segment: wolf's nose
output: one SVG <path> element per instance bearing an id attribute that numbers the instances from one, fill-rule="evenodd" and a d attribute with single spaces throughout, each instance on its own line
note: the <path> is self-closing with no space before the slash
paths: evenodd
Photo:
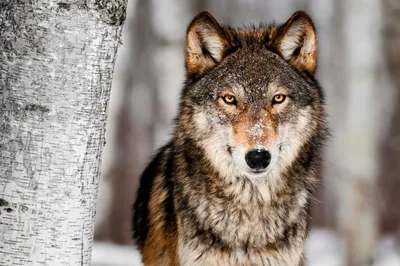
<path id="1" fill-rule="evenodd" d="M 252 150 L 246 154 L 245 159 L 248 165 L 251 169 L 254 169 L 259 170 L 267 168 L 270 162 L 271 158 L 271 153 L 266 150 L 254 149 L 256 150 Z"/>

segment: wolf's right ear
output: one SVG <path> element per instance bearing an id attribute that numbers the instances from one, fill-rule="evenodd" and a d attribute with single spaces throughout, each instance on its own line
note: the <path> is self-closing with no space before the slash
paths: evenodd
<path id="1" fill-rule="evenodd" d="M 195 78 L 204 74 L 216 65 L 222 61 L 222 60 L 233 47 L 233 45 L 227 33 L 218 23 L 213 17 L 212 15 L 207 12 L 201 12 L 194 18 L 187 29 L 185 53 L 186 61 L 186 67 L 189 77 Z"/>
<path id="2" fill-rule="evenodd" d="M 279 29 L 279 34 L 275 41 L 274 46 L 284 59 L 291 65 L 300 71 L 306 71 L 312 74 L 315 70 L 316 66 L 317 49 L 317 45 L 315 28 L 311 19 L 307 14 L 301 11 L 298 11 L 292 15 L 290 19 Z"/>

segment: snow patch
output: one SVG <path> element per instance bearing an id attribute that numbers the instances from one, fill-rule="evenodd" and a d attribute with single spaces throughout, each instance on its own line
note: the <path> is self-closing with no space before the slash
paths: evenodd
<path id="1" fill-rule="evenodd" d="M 316 229 L 311 232 L 306 244 L 305 256 L 307 260 L 309 266 L 340 266 L 345 265 L 344 256 L 344 251 L 341 247 L 340 240 L 337 235 L 333 232 L 329 230 L 323 229 Z"/>
<path id="2" fill-rule="evenodd" d="M 311 232 L 306 245 L 305 255 L 309 266 L 345 266 L 345 245 L 343 240 L 341 240 L 338 234 L 331 230 L 325 229 L 313 229 Z M 393 236 L 387 236 L 382 238 L 378 246 L 376 261 L 372 266 L 400 266 L 400 248 Z"/>
<path id="3" fill-rule="evenodd" d="M 141 255 L 134 246 L 126 245 L 119 245 L 110 243 L 102 242 L 94 242 L 92 249 L 92 261 L 91 265 L 94 266 L 143 266 L 141 259 Z"/>
<path id="4" fill-rule="evenodd" d="M 255 123 L 250 129 L 246 130 L 246 133 L 255 141 L 256 141 L 262 138 L 264 134 L 264 129 L 268 127 L 264 124 L 264 123 L 263 119 L 261 119 Z"/>

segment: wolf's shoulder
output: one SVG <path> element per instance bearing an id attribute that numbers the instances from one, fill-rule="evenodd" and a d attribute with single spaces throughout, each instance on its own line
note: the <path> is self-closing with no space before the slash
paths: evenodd
<path id="1" fill-rule="evenodd" d="M 164 183 L 165 171 L 171 148 L 171 143 L 168 143 L 157 151 L 143 172 L 140 177 L 139 188 L 137 191 L 136 199 L 133 208 L 133 237 L 138 244 L 139 248 L 143 246 L 149 233 L 150 227 L 151 214 L 155 210 L 151 210 L 152 206 L 151 201 L 157 200 L 161 202 L 164 199 L 160 198 L 166 193 L 154 193 L 155 190 L 159 191 L 161 189 L 166 190 L 168 189 L 159 184 Z"/>

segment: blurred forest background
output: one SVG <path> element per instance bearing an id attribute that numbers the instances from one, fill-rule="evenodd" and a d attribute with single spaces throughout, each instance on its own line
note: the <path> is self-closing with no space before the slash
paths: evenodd
<path id="1" fill-rule="evenodd" d="M 131 206 L 134 200 L 140 174 L 156 149 L 166 142 L 178 104 L 178 98 L 184 79 L 184 55 L 183 51 L 186 27 L 193 17 L 202 10 L 208 10 L 219 22 L 236 26 L 276 21 L 285 22 L 296 10 L 304 10 L 311 16 L 316 26 L 319 46 L 317 77 L 326 92 L 328 113 L 333 136 L 327 148 L 321 185 L 314 204 L 312 221 L 313 231 L 307 247 L 307 255 L 312 265 L 367 265 L 400 266 L 400 147 L 400 0 L 288 0 L 284 1 L 268 0 L 129 0 L 128 16 L 124 28 L 122 42 L 116 64 L 107 125 L 107 142 L 104 153 L 97 213 L 95 243 L 93 253 L 93 265 L 141 265 L 132 261 L 135 256 L 116 259 L 117 254 L 134 251 L 133 247 L 121 246 L 131 244 Z"/>

